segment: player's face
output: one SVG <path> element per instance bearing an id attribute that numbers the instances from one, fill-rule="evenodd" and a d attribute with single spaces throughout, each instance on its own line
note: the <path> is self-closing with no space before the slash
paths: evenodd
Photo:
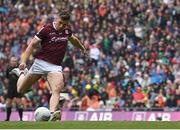
<path id="1" fill-rule="evenodd" d="M 62 30 L 68 25 L 69 21 L 65 21 L 61 19 L 58 19 L 57 22 L 57 28 L 58 30 Z"/>

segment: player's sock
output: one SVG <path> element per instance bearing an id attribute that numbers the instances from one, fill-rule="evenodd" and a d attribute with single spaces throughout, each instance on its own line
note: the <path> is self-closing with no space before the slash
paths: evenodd
<path id="1" fill-rule="evenodd" d="M 6 121 L 9 121 L 11 113 L 11 111 L 12 107 L 7 107 L 6 114 L 7 114 Z"/>
<path id="2" fill-rule="evenodd" d="M 26 75 L 28 71 L 28 69 L 26 68 L 23 70 L 18 69 L 20 68 L 15 68 L 10 72 L 13 73 L 18 76 L 18 77 L 22 74 Z"/>
<path id="3" fill-rule="evenodd" d="M 22 121 L 23 115 L 23 108 L 18 108 L 19 118 L 20 116 L 20 121 Z"/>

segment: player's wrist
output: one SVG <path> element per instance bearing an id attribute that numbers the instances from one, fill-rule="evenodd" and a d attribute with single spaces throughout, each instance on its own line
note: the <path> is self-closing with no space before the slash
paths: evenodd
<path id="1" fill-rule="evenodd" d="M 23 61 L 20 63 L 26 65 L 26 62 Z"/>
<path id="2" fill-rule="evenodd" d="M 24 70 L 26 67 L 26 63 L 22 62 L 21 62 L 19 66 L 20 71 L 21 70 Z"/>

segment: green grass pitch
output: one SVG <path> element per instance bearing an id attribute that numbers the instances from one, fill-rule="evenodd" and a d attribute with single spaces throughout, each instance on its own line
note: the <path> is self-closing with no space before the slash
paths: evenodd
<path id="1" fill-rule="evenodd" d="M 180 129 L 180 122 L 130 122 L 126 121 L 120 122 L 99 122 L 83 122 L 77 121 L 79 122 L 71 121 L 65 122 L 0 122 L 0 129 Z"/>

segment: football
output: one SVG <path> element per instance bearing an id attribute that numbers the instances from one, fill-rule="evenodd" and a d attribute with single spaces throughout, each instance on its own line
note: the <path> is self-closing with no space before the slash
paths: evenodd
<path id="1" fill-rule="evenodd" d="M 49 109 L 45 107 L 40 107 L 36 109 L 34 113 L 35 121 L 48 121 L 50 117 L 51 114 L 50 113 Z"/>

